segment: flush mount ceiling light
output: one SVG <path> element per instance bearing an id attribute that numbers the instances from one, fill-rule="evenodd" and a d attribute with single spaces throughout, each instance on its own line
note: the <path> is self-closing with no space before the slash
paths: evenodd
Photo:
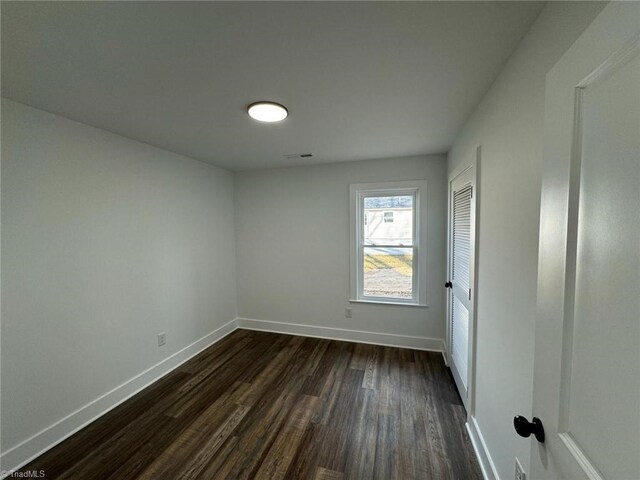
<path id="1" fill-rule="evenodd" d="M 272 102 L 261 101 L 252 104 L 247 107 L 248 114 L 254 119 L 263 122 L 278 122 L 284 120 L 288 115 L 288 110 L 282 105 Z"/>

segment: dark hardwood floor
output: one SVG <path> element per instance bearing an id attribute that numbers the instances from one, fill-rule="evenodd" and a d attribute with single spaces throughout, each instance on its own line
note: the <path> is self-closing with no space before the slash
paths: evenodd
<path id="1" fill-rule="evenodd" d="M 23 470 L 44 470 L 47 479 L 117 480 L 134 479 L 337 479 L 445 479 L 470 480 L 482 477 L 464 426 L 465 413 L 451 376 L 440 354 L 427 352 L 249 331 L 239 329 L 26 466 Z"/>

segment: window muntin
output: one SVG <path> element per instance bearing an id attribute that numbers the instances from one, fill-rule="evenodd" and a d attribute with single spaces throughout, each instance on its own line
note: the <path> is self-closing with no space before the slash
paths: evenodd
<path id="1" fill-rule="evenodd" d="M 352 222 L 356 223 L 352 228 L 352 270 L 352 299 L 356 301 L 425 305 L 424 284 L 424 272 L 420 271 L 419 265 L 426 265 L 419 251 L 419 232 L 420 188 L 425 182 L 391 182 L 387 184 L 363 185 L 352 185 Z"/>
<path id="2" fill-rule="evenodd" d="M 370 194 L 363 193 L 362 198 L 363 218 L 367 219 L 363 226 L 362 271 L 362 297 L 402 299 L 413 299 L 413 278 L 414 214 L 415 194 L 405 195 L 395 195 L 374 193 Z M 366 246 L 377 246 L 372 248 Z"/>

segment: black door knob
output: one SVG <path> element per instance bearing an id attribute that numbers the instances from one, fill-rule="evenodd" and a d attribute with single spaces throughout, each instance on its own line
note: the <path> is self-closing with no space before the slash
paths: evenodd
<path id="1" fill-rule="evenodd" d="M 538 442 L 544 443 L 545 439 L 545 434 L 543 425 L 540 419 L 534 416 L 530 423 L 524 416 L 514 416 L 514 427 L 518 435 L 526 438 L 533 434 Z"/>
<path id="2" fill-rule="evenodd" d="M 451 281 L 447 281 L 445 284 L 445 288 L 452 288 L 452 283 Z"/>

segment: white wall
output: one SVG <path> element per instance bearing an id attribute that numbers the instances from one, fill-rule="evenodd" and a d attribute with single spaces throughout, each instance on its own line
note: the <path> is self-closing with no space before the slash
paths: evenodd
<path id="1" fill-rule="evenodd" d="M 2 446 L 3 452 L 236 317 L 233 184 L 233 174 L 224 170 L 4 99 L 2 103 Z M 167 335 L 167 345 L 159 349 L 155 335 L 163 330 Z"/>
<path id="2" fill-rule="evenodd" d="M 434 156 L 345 163 L 237 173 L 235 177 L 235 230 L 237 242 L 234 252 L 234 176 L 229 172 L 3 99 L 2 108 L 2 450 L 11 447 L 235 317 L 237 260 L 238 317 L 420 337 L 443 338 L 445 329 L 444 294 L 447 167 L 444 156 Z M 535 302 L 544 85 L 544 75 L 603 6 L 597 3 L 553 2 L 548 5 L 457 138 L 448 158 L 449 172 L 473 157 L 477 145 L 482 145 L 479 277 L 476 418 L 500 477 L 513 478 L 513 460 L 516 455 L 528 466 L 530 441 L 516 437 L 511 424 L 513 414 L 530 414 Z M 428 308 L 349 304 L 349 184 L 424 178 L 428 180 Z M 156 347 L 156 333 L 167 331 L 167 347 Z M 345 319 L 344 308 L 353 305 L 353 319 Z"/>
<path id="3" fill-rule="evenodd" d="M 446 158 L 442 155 L 343 163 L 243 172 L 237 173 L 235 187 L 239 317 L 298 324 L 442 339 L 445 331 L 444 299 L 446 207 Z M 428 208 L 425 213 L 428 231 L 427 248 L 428 275 L 427 296 L 428 308 L 363 304 L 353 304 L 353 318 L 345 319 L 345 307 L 349 306 L 349 183 L 426 179 Z"/>
<path id="4" fill-rule="evenodd" d="M 512 424 L 514 414 L 531 414 L 540 190 L 543 141 L 544 91 L 546 73 L 586 27 L 603 7 L 602 3 L 580 2 L 550 2 L 457 137 L 448 157 L 449 172 L 472 159 L 479 144 L 482 148 L 480 175 L 479 266 L 477 301 L 477 341 L 475 417 L 499 475 L 503 479 L 514 478 L 514 457 L 518 456 L 525 465 L 529 465 L 530 441 L 516 436 Z"/>

